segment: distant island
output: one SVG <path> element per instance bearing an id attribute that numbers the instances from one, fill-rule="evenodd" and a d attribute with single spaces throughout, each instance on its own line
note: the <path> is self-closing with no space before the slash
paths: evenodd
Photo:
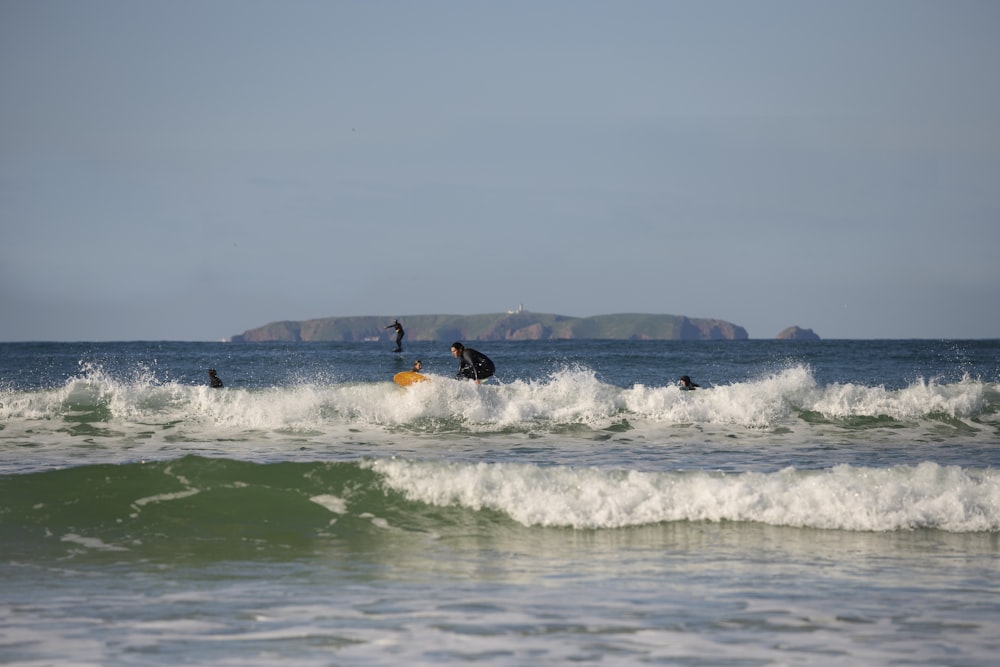
<path id="1" fill-rule="evenodd" d="M 407 341 L 473 341 L 581 339 L 640 340 L 748 340 L 748 334 L 743 327 L 718 319 L 690 318 L 685 316 L 664 314 L 613 314 L 579 318 L 552 314 L 527 312 L 520 309 L 512 312 L 474 315 L 411 315 L 397 317 L 405 328 Z M 347 342 L 388 340 L 391 333 L 384 328 L 395 320 L 397 316 L 350 316 L 270 323 L 231 337 L 231 342 L 244 343 L 277 341 L 282 342 Z"/>

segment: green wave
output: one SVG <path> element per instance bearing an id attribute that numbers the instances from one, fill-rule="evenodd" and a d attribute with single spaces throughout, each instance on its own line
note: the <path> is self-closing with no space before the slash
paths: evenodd
<path id="1" fill-rule="evenodd" d="M 406 500 L 396 492 L 383 487 L 376 473 L 356 463 L 259 463 L 189 456 L 171 461 L 91 466 L 0 477 L 0 540 L 4 557 L 12 560 L 46 558 L 117 560 L 124 559 L 176 560 L 210 558 L 294 557 L 349 544 L 352 549 L 374 548 L 386 535 L 423 534 L 442 524 L 471 521 L 469 510 L 431 508 Z"/>

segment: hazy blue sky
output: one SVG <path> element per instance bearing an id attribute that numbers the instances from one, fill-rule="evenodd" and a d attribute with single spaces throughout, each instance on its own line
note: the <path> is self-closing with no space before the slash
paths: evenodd
<path id="1" fill-rule="evenodd" d="M 353 315 L 474 314 L 515 308 L 577 316 L 637 311 L 720 318 L 744 326 L 752 338 L 771 338 L 789 324 L 812 328 L 824 338 L 1000 338 L 1000 1 L 723 2 L 612 1 L 446 2 L 2 0 L 0 7 L 0 340 L 220 339 L 275 320 Z"/>

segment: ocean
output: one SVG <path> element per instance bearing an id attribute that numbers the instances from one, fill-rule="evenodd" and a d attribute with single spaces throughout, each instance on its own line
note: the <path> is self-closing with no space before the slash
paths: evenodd
<path id="1" fill-rule="evenodd" d="M 466 343 L 492 357 L 498 374 L 482 385 L 457 381 L 449 342 L 404 342 L 404 354 L 394 354 L 390 340 L 360 343 L 254 344 L 153 342 L 0 344 L 0 663 L 11 665 L 503 665 L 857 666 L 866 665 L 994 666 L 1000 651 L 1000 341 L 543 341 Z M 391 378 L 419 357 L 431 380 L 401 389 Z M 216 368 L 226 387 L 209 389 L 206 369 Z M 687 373 L 701 388 L 680 392 L 676 380 Z"/>

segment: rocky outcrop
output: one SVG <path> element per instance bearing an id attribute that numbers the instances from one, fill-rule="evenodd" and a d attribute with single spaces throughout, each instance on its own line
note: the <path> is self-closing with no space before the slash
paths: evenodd
<path id="1" fill-rule="evenodd" d="M 810 329 L 804 329 L 797 326 L 791 326 L 781 331 L 776 337 L 776 339 L 783 340 L 810 341 L 816 341 L 820 340 L 820 336 L 815 333 Z"/>

